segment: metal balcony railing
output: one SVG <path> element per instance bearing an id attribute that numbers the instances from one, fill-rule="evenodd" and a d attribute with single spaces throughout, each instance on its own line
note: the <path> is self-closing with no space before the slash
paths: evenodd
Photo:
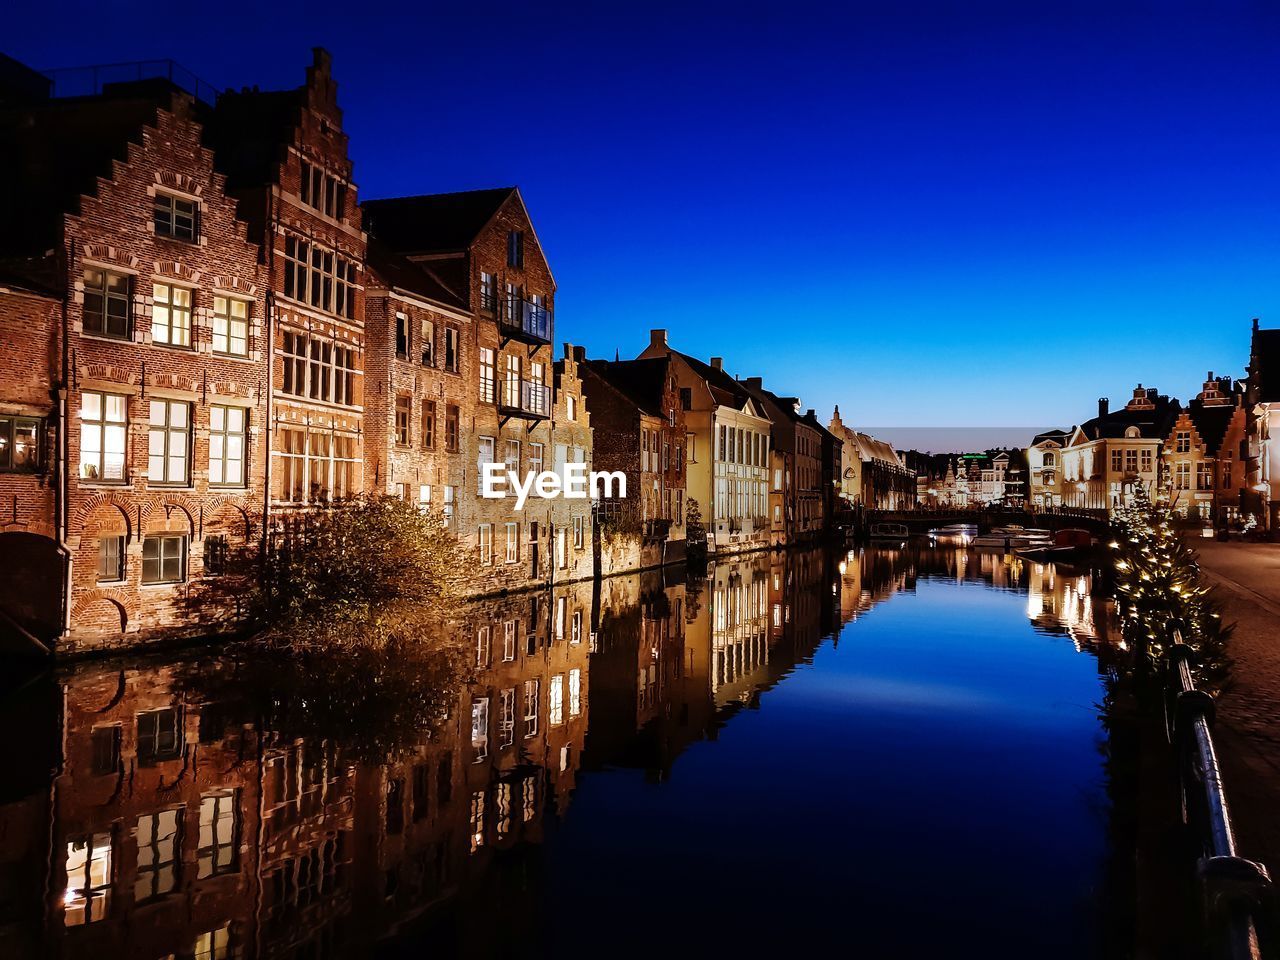
<path id="1" fill-rule="evenodd" d="M 507 337 L 534 344 L 551 343 L 553 336 L 553 317 L 551 311 L 544 305 L 520 298 L 509 298 L 503 302 L 499 318 L 499 324 L 502 334 Z"/>
<path id="2" fill-rule="evenodd" d="M 197 99 L 213 105 L 220 91 L 171 59 L 125 62 L 61 68 L 41 71 L 51 82 L 50 94 L 54 97 L 89 96 L 101 94 L 106 86 L 114 83 L 133 82 L 151 79 L 164 79 L 193 95 Z"/>
<path id="3" fill-rule="evenodd" d="M 539 382 L 528 380 L 502 380 L 499 406 L 502 412 L 509 415 L 530 418 L 545 418 L 550 416 L 551 407 L 550 390 L 548 386 Z"/>

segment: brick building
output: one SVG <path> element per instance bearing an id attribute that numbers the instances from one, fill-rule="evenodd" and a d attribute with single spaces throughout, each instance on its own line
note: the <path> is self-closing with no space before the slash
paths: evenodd
<path id="1" fill-rule="evenodd" d="M 27 288 L 10 287 L 0 300 L 4 334 L 32 364 L 10 367 L 0 392 L 13 449 L 28 443 L 21 477 L 3 484 L 10 496 L 9 533 L 21 569 L 41 571 L 44 582 L 63 584 L 57 603 L 47 588 L 34 598 L 0 600 L 46 640 L 57 639 L 62 650 L 183 633 L 212 632 L 236 614 L 227 562 L 240 546 L 253 546 L 262 515 L 266 410 L 265 281 L 259 258 L 203 140 L 200 103 L 167 80 L 109 85 L 95 94 L 69 98 L 12 99 L 0 111 L 0 143 L 5 181 L 22 187 L 4 194 L 0 219 L 24 228 L 5 231 L 2 270 Z M 33 300 L 33 288 L 53 299 Z"/>
<path id="2" fill-rule="evenodd" d="M 1243 392 L 1236 389 L 1231 377 L 1217 378 L 1210 371 L 1197 397 L 1178 413 L 1163 443 L 1164 478 L 1172 509 L 1192 520 L 1202 521 L 1206 526 L 1225 526 L 1239 519 L 1247 461 L 1247 421 Z"/>
<path id="3" fill-rule="evenodd" d="M 627 478 L 628 500 L 601 503 L 598 507 L 601 519 L 600 568 L 603 573 L 651 567 L 683 560 L 685 553 L 684 513 L 686 490 L 684 463 L 686 444 L 685 414 L 670 357 L 625 361 L 585 360 L 579 349 L 579 367 L 595 431 L 594 464 L 597 470 L 622 472 Z"/>
<path id="4" fill-rule="evenodd" d="M 771 462 L 769 474 L 769 498 L 768 521 L 771 546 L 779 546 L 812 541 L 821 535 L 825 525 L 822 456 L 822 429 L 811 410 L 806 414 L 800 414 L 798 397 L 780 397 L 764 387 L 760 377 L 741 380 L 742 385 L 760 404 L 771 423 Z"/>
<path id="5" fill-rule="evenodd" d="M 1249 363 L 1245 391 L 1245 403 L 1248 420 L 1248 442 L 1244 506 L 1247 513 L 1253 514 L 1261 528 L 1274 538 L 1280 530 L 1280 329 L 1261 329 L 1258 320 L 1254 318 L 1252 325 Z"/>
<path id="6" fill-rule="evenodd" d="M 328 52 L 316 47 L 302 87 L 284 91 L 245 90 L 221 94 L 209 118 L 208 131 L 219 170 L 226 175 L 228 193 L 239 201 L 239 214 L 262 247 L 269 286 L 271 348 L 269 485 L 272 504 L 281 508 L 304 507 L 363 493 L 364 265 L 367 250 L 353 173 Z"/>
<path id="7" fill-rule="evenodd" d="M 460 538 L 477 552 L 483 576 L 476 589 L 485 592 L 519 590 L 547 582 L 591 575 L 592 562 L 587 501 L 530 502 L 517 513 L 514 498 L 481 498 L 480 473 L 485 463 L 501 463 L 518 475 L 558 468 L 566 461 L 590 463 L 590 432 L 572 356 L 557 365 L 553 359 L 555 282 L 518 188 L 506 188 L 368 201 L 363 208 L 374 241 L 432 275 L 457 295 L 473 322 L 445 330 L 443 370 L 458 379 L 447 387 L 458 400 L 446 409 L 443 431 L 446 449 L 463 455 L 435 504 L 452 520 Z"/>

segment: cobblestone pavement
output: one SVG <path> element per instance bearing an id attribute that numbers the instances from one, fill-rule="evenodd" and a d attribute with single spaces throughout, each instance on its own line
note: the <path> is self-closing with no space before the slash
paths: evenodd
<path id="1" fill-rule="evenodd" d="M 1232 662 L 1231 681 L 1218 697 L 1216 734 L 1222 767 L 1242 855 L 1265 862 L 1274 876 L 1280 876 L 1280 543 L 1221 543 L 1200 539 L 1194 543 L 1207 579 L 1219 587 L 1218 596 L 1224 605 L 1224 622 L 1236 624 L 1228 649 Z"/>

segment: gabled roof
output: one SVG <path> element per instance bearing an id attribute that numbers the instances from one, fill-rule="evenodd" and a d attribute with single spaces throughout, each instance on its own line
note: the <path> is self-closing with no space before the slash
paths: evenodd
<path id="1" fill-rule="evenodd" d="M 1064 445 L 1070 437 L 1074 428 L 1067 430 L 1051 429 L 1035 435 L 1032 440 L 1031 446 L 1037 446 L 1046 442 L 1053 442 L 1060 446 Z"/>
<path id="2" fill-rule="evenodd" d="M 0 255 L 31 255 L 45 252 L 60 243 L 63 214 L 79 212 L 79 197 L 96 195 L 98 177 L 111 178 L 114 161 L 125 161 L 130 143 L 141 144 L 143 127 L 156 124 L 158 108 L 177 109 L 176 97 L 189 97 L 168 81 L 150 80 L 139 83 L 107 85 L 101 95 L 53 99 L 0 107 L 0 222 L 10 227 L 0 231 Z"/>
<path id="3" fill-rule="evenodd" d="M 1233 404 L 1206 405 L 1198 399 L 1189 402 L 1186 412 L 1205 446 L 1206 455 L 1217 457 L 1232 419 L 1238 408 Z"/>
<path id="4" fill-rule="evenodd" d="M 688 364 L 695 374 L 705 381 L 712 391 L 717 403 L 745 410 L 749 406 L 750 412 L 762 419 L 769 419 L 761 403 L 747 391 L 739 381 L 723 371 L 679 351 L 671 350 L 671 354 L 678 356 Z"/>
<path id="5" fill-rule="evenodd" d="M 401 289 L 448 308 L 464 311 L 468 308 L 464 287 L 461 291 L 457 285 L 434 269 L 435 264 L 412 262 L 394 252 L 378 241 L 372 240 L 368 243 L 367 256 L 371 268 L 390 287 Z"/>
<path id="6" fill-rule="evenodd" d="M 587 360 L 586 365 L 599 379 L 612 388 L 643 413 L 659 418 L 663 418 L 662 401 L 666 386 L 669 364 L 666 357 L 623 361 Z"/>
<path id="7" fill-rule="evenodd" d="M 1151 398 L 1152 407 L 1135 408 L 1126 407 L 1086 421 L 1079 426 L 1076 432 L 1088 441 L 1124 438 L 1130 429 L 1136 427 L 1141 438 L 1163 440 L 1167 437 L 1174 421 L 1181 410 L 1180 403 L 1165 396 Z"/>
<path id="8" fill-rule="evenodd" d="M 468 249 L 505 203 L 518 189 L 513 186 L 499 188 L 362 201 L 365 229 L 394 249 L 406 255 L 463 251 Z"/>

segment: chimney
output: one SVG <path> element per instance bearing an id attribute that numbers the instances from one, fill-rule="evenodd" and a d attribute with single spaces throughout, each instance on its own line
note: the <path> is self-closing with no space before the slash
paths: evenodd
<path id="1" fill-rule="evenodd" d="M 1109 399 L 1105 397 L 1098 399 L 1098 416 L 1103 417 L 1107 416 L 1109 412 Z"/>
<path id="2" fill-rule="evenodd" d="M 664 350 L 668 349 L 667 334 L 667 330 L 664 328 L 660 329 L 650 329 L 650 346 Z"/>
<path id="3" fill-rule="evenodd" d="M 712 368 L 718 371 L 723 371 L 723 359 L 720 357 L 712 357 L 710 360 L 710 364 Z"/>
<path id="4" fill-rule="evenodd" d="M 581 346 L 572 346 L 572 358 L 578 363 L 585 363 L 586 358 L 585 355 L 585 347 Z"/>
<path id="5" fill-rule="evenodd" d="M 758 390 L 762 389 L 762 377 L 750 377 L 742 382 L 749 388 Z"/>

